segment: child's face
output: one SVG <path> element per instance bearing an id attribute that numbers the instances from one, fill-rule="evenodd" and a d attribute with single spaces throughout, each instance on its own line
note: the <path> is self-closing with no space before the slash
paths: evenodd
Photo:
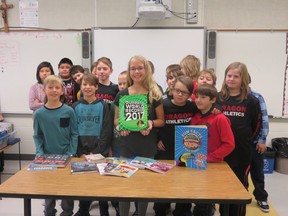
<path id="1" fill-rule="evenodd" d="M 132 59 L 130 62 L 130 71 L 129 71 L 131 79 L 132 79 L 134 83 L 142 83 L 145 78 L 146 71 L 145 70 L 144 64 L 140 61 L 135 59 Z"/>
<path id="2" fill-rule="evenodd" d="M 127 75 L 125 74 L 120 74 L 118 77 L 118 85 L 119 91 L 124 90 L 127 86 Z"/>
<path id="3" fill-rule="evenodd" d="M 176 79 L 176 77 L 171 73 L 166 76 L 166 80 L 169 90 L 172 90 L 173 88 L 174 83 Z"/>
<path id="4" fill-rule="evenodd" d="M 80 72 L 76 72 L 78 73 L 72 75 L 73 80 L 78 84 L 80 85 L 81 84 L 81 80 L 84 74 Z"/>
<path id="5" fill-rule="evenodd" d="M 48 83 L 45 87 L 44 91 L 47 96 L 48 101 L 58 101 L 60 100 L 60 96 L 64 94 L 64 89 L 62 85 L 56 82 L 51 82 L 53 83 Z"/>
<path id="6" fill-rule="evenodd" d="M 44 79 L 48 76 L 52 74 L 52 73 L 49 67 L 44 67 L 42 68 L 41 68 L 39 72 L 39 76 L 43 84 Z"/>
<path id="7" fill-rule="evenodd" d="M 98 88 L 98 85 L 96 86 L 89 83 L 84 80 L 83 80 L 81 84 L 81 91 L 83 94 L 84 98 L 89 97 L 94 97 L 96 92 Z"/>
<path id="8" fill-rule="evenodd" d="M 201 112 L 203 114 L 207 113 L 211 108 L 213 104 L 214 102 L 215 104 L 216 98 L 214 98 L 211 100 L 209 96 L 204 95 L 196 94 L 195 99 L 195 103 L 197 106 L 197 107 Z"/>
<path id="9" fill-rule="evenodd" d="M 58 67 L 59 74 L 62 79 L 69 79 L 70 77 L 70 73 L 69 71 L 71 67 L 71 65 L 66 63 L 62 63 L 64 64 L 61 64 L 59 68 Z"/>
<path id="10" fill-rule="evenodd" d="M 175 104 L 178 105 L 182 106 L 186 104 L 187 100 L 189 99 L 191 95 L 188 90 L 187 88 L 184 84 L 180 82 L 176 82 L 172 91 L 173 99 Z"/>
<path id="11" fill-rule="evenodd" d="M 109 81 L 109 78 L 112 73 L 113 70 L 107 65 L 102 62 L 98 62 L 100 63 L 96 66 L 96 75 L 98 78 L 101 84 L 102 83 L 106 81 Z"/>
<path id="12" fill-rule="evenodd" d="M 198 78 L 197 82 L 199 86 L 200 85 L 206 84 L 213 85 L 214 85 L 212 76 L 210 75 L 212 74 L 206 73 L 202 73 Z"/>
<path id="13" fill-rule="evenodd" d="M 242 80 L 241 82 L 241 77 L 240 72 L 236 69 L 232 69 L 228 71 L 225 78 L 225 83 L 227 86 L 229 90 L 240 91 Z"/>

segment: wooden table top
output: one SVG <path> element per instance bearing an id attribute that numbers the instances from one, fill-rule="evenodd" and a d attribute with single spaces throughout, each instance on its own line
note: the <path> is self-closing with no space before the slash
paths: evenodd
<path id="1" fill-rule="evenodd" d="M 251 196 L 234 174 L 227 164 L 223 163 L 208 163 L 207 170 L 190 169 L 183 167 L 175 167 L 165 174 L 161 174 L 146 170 L 139 170 L 132 176 L 128 178 L 113 176 L 102 176 L 98 173 L 75 174 L 71 174 L 69 164 L 64 168 L 58 168 L 57 170 L 43 171 L 27 171 L 27 166 L 4 182 L 0 187 L 0 197 L 37 198 L 78 199 L 132 201 L 158 201 L 197 202 L 208 203 L 212 202 L 223 203 L 251 203 Z M 72 161 L 80 160 L 73 158 Z M 166 162 L 172 163 L 175 161 L 167 161 Z"/>

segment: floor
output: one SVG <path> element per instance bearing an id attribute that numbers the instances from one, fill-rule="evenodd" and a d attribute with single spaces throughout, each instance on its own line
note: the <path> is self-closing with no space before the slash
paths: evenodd
<path id="1" fill-rule="evenodd" d="M 288 175 L 281 174 L 275 171 L 274 170 L 273 174 L 265 174 L 266 182 L 266 189 L 269 194 L 269 202 L 272 208 L 270 213 L 263 213 L 257 208 L 255 200 L 247 207 L 247 215 L 252 216 L 256 215 L 259 216 L 261 215 L 286 216 L 288 215 L 288 207 L 287 202 L 288 188 L 287 184 L 288 180 Z M 0 201 L 0 216 L 23 216 L 23 199 L 2 198 Z M 42 200 L 34 199 L 32 201 L 32 216 L 38 216 L 43 215 L 43 211 Z M 11 161 L 7 160 L 9 161 L 5 161 L 5 168 L 4 173 L 13 173 L 19 171 L 19 165 L 18 161 Z M 94 201 L 90 212 L 92 216 L 98 216 L 99 212 L 98 203 Z M 149 203 L 147 212 L 147 216 L 153 216 L 154 212 L 152 208 L 152 203 Z M 12 175 L 2 174 L 2 183 Z M 109 209 L 111 216 L 113 216 L 116 214 L 112 206 Z M 22 167 L 26 166 L 30 161 L 22 161 Z M 76 212 L 78 208 L 78 203 L 76 200 L 75 203 L 74 212 Z M 132 204 L 130 209 L 131 215 L 134 210 L 134 205 Z M 58 213 L 62 212 L 58 203 L 57 205 Z M 217 212 L 215 215 L 216 216 L 220 215 Z M 168 216 L 172 215 L 170 212 Z"/>

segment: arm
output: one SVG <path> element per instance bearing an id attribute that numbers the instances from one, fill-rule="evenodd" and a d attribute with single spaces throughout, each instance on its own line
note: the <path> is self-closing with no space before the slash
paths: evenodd
<path id="1" fill-rule="evenodd" d="M 263 154 L 266 150 L 267 149 L 266 144 L 266 138 L 269 132 L 269 120 L 268 116 L 267 107 L 264 99 L 262 95 L 258 93 L 258 94 L 254 96 L 259 100 L 262 116 L 262 126 L 261 128 L 258 136 L 254 142 L 254 143 L 258 143 L 256 145 L 256 150 L 261 154 Z"/>
<path id="2" fill-rule="evenodd" d="M 108 105 L 105 103 L 103 103 L 103 122 L 101 130 L 101 132 L 98 145 L 99 151 L 99 152 L 105 156 L 106 155 L 108 155 L 109 149 L 112 141 L 113 133 L 113 126 L 112 122 L 111 115 Z M 97 152 L 92 152 L 95 153 Z M 97 150 L 96 148 L 95 150 Z"/>
<path id="3" fill-rule="evenodd" d="M 38 115 L 35 115 L 34 117 L 33 126 L 34 132 L 33 137 L 36 149 L 36 156 L 39 156 L 44 154 L 43 146 L 44 144 L 44 136 L 42 131 L 39 125 L 38 120 Z"/>
<path id="4" fill-rule="evenodd" d="M 71 140 L 70 141 L 70 145 L 67 152 L 65 153 L 68 155 L 75 155 L 77 150 L 78 142 L 78 138 L 77 121 L 76 116 L 73 109 L 72 111 L 71 109 L 70 120 L 70 136 Z"/>
<path id="5" fill-rule="evenodd" d="M 234 135 L 233 134 L 230 121 L 226 116 L 222 115 L 218 115 L 216 123 L 216 127 L 214 127 L 217 131 L 218 139 L 215 140 L 219 140 L 220 144 L 219 148 L 218 148 L 214 151 L 209 153 L 208 156 L 208 162 L 218 162 L 223 161 L 226 156 L 232 152 L 235 147 Z"/>
<path id="6" fill-rule="evenodd" d="M 149 134 L 153 127 L 163 127 L 164 125 L 164 113 L 163 104 L 161 103 L 155 108 L 156 118 L 153 120 L 148 120 L 148 128 L 145 130 L 141 130 L 140 133 L 145 136 Z"/>
<path id="7" fill-rule="evenodd" d="M 258 137 L 260 130 L 262 126 L 262 115 L 260 105 L 258 100 L 256 99 L 258 98 L 253 97 L 251 100 L 251 119 L 252 135 L 252 139 L 253 141 Z"/>
<path id="8" fill-rule="evenodd" d="M 30 87 L 29 96 L 29 106 L 30 110 L 34 111 L 38 109 L 39 108 L 44 105 L 44 101 L 40 101 L 42 100 L 39 98 L 38 99 L 37 91 L 41 91 L 39 90 L 41 89 L 37 88 L 37 85 L 34 85 Z"/>

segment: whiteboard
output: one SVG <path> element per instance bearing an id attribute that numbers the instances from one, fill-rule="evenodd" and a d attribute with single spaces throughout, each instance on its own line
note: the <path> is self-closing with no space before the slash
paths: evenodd
<path id="1" fill-rule="evenodd" d="M 284 79 L 287 56 L 286 49 L 286 32 L 275 32 L 271 31 L 257 32 L 239 32 L 235 31 L 231 32 L 220 31 L 217 32 L 216 47 L 216 63 L 217 85 L 218 90 L 220 90 L 223 82 L 225 70 L 229 64 L 235 61 L 243 62 L 246 65 L 251 76 L 251 88 L 255 91 L 261 93 L 265 100 L 269 115 L 273 115 L 275 117 L 282 117 L 283 105 Z"/>
<path id="2" fill-rule="evenodd" d="M 155 72 L 154 77 L 156 82 L 164 89 L 166 89 L 166 67 L 171 64 L 179 64 L 180 62 L 186 55 L 191 54 L 199 58 L 202 64 L 205 64 L 206 34 L 206 30 L 203 26 L 196 28 L 95 28 L 93 34 L 93 59 L 96 60 L 99 58 L 104 56 L 111 59 L 113 66 L 113 72 L 110 78 L 112 82 L 117 83 L 119 73 L 127 69 L 129 59 L 135 55 L 141 55 L 152 62 L 155 68 Z"/>
<path id="3" fill-rule="evenodd" d="M 18 32 L 12 32 L 8 33 L 0 32 L 0 111 L 6 113 L 32 113 L 29 108 L 29 103 L 28 99 L 30 86 L 37 82 L 36 77 L 36 70 L 38 65 L 43 61 L 47 61 L 52 64 L 55 74 L 58 74 L 58 62 L 64 57 L 70 58 L 74 64 L 81 64 L 81 46 L 81 31 L 52 31 L 46 32 L 38 31 L 32 32 L 20 31 Z"/>

